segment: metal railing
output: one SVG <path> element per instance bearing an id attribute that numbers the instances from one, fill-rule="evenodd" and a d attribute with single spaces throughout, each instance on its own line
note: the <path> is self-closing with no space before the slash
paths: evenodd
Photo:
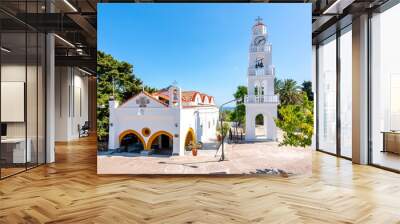
<path id="1" fill-rule="evenodd" d="M 250 47 L 250 52 L 259 52 L 270 51 L 271 49 L 271 45 L 267 44 L 268 45 L 257 47 Z"/>
<path id="2" fill-rule="evenodd" d="M 259 104 L 268 103 L 275 103 L 279 104 L 279 96 L 277 95 L 250 95 L 245 97 L 245 102 L 248 103 L 261 103 Z"/>
<path id="3" fill-rule="evenodd" d="M 251 76 L 267 75 L 271 75 L 274 74 L 274 69 L 273 67 L 270 67 L 266 68 L 257 68 L 259 69 L 253 68 L 248 68 L 248 75 Z"/>

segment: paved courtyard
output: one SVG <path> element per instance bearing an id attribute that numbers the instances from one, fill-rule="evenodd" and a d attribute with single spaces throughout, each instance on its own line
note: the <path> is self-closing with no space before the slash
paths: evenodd
<path id="1" fill-rule="evenodd" d="M 140 156 L 140 154 L 126 153 L 102 154 L 98 155 L 97 162 L 97 169 L 99 174 L 263 174 L 273 172 L 273 173 L 296 174 L 311 174 L 311 148 L 279 147 L 277 142 L 267 142 L 257 142 L 237 144 L 225 144 L 225 161 L 219 161 L 221 150 L 199 150 L 198 156 L 192 156 L 190 152 L 183 156 Z"/>

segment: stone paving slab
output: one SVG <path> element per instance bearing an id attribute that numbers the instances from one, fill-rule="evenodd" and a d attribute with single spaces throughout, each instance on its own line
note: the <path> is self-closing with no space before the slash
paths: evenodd
<path id="1" fill-rule="evenodd" d="M 312 157 L 310 148 L 279 147 L 277 142 L 251 142 L 240 144 L 225 144 L 225 161 L 219 161 L 221 153 L 219 150 L 216 156 L 216 150 L 207 150 L 199 151 L 198 156 L 192 156 L 190 153 L 183 156 L 140 156 L 140 154 L 134 154 L 126 153 L 106 155 L 98 155 L 97 164 L 97 169 L 99 174 L 263 174 L 270 170 L 281 170 L 290 174 L 311 174 Z"/>

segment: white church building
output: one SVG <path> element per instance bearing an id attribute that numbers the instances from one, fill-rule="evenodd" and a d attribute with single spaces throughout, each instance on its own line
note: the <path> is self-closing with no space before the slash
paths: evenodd
<path id="1" fill-rule="evenodd" d="M 272 46 L 268 41 L 268 35 L 266 27 L 261 18 L 257 18 L 256 23 L 252 28 L 252 36 L 249 51 L 248 83 L 248 94 L 245 100 L 246 112 L 246 140 L 252 140 L 263 139 L 276 141 L 277 137 L 277 132 L 274 120 L 277 116 L 277 106 L 279 102 L 279 97 L 275 93 L 274 81 L 275 75 L 275 69 L 272 63 Z M 263 125 L 260 127 L 264 130 L 260 130 L 256 125 L 256 117 L 262 117 Z"/>
<path id="2" fill-rule="evenodd" d="M 124 147 L 129 139 L 129 144 L 136 144 L 140 153 L 146 155 L 151 154 L 184 155 L 185 149 L 189 144 L 199 142 L 205 143 L 216 139 L 216 131 L 219 115 L 219 111 L 212 96 L 195 91 L 183 91 L 178 87 L 174 85 L 171 86 L 152 94 L 143 91 L 133 97 L 120 105 L 115 101 L 112 98 L 109 103 L 109 149 L 113 150 Z"/>

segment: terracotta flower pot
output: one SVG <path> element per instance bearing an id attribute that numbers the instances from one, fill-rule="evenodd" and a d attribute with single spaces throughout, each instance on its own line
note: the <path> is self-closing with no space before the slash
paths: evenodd
<path id="1" fill-rule="evenodd" d="M 217 135 L 217 141 L 221 141 L 222 139 L 221 135 Z"/>
<path id="2" fill-rule="evenodd" d="M 197 150 L 198 152 L 197 148 L 192 148 L 192 154 L 193 156 L 197 156 Z"/>

